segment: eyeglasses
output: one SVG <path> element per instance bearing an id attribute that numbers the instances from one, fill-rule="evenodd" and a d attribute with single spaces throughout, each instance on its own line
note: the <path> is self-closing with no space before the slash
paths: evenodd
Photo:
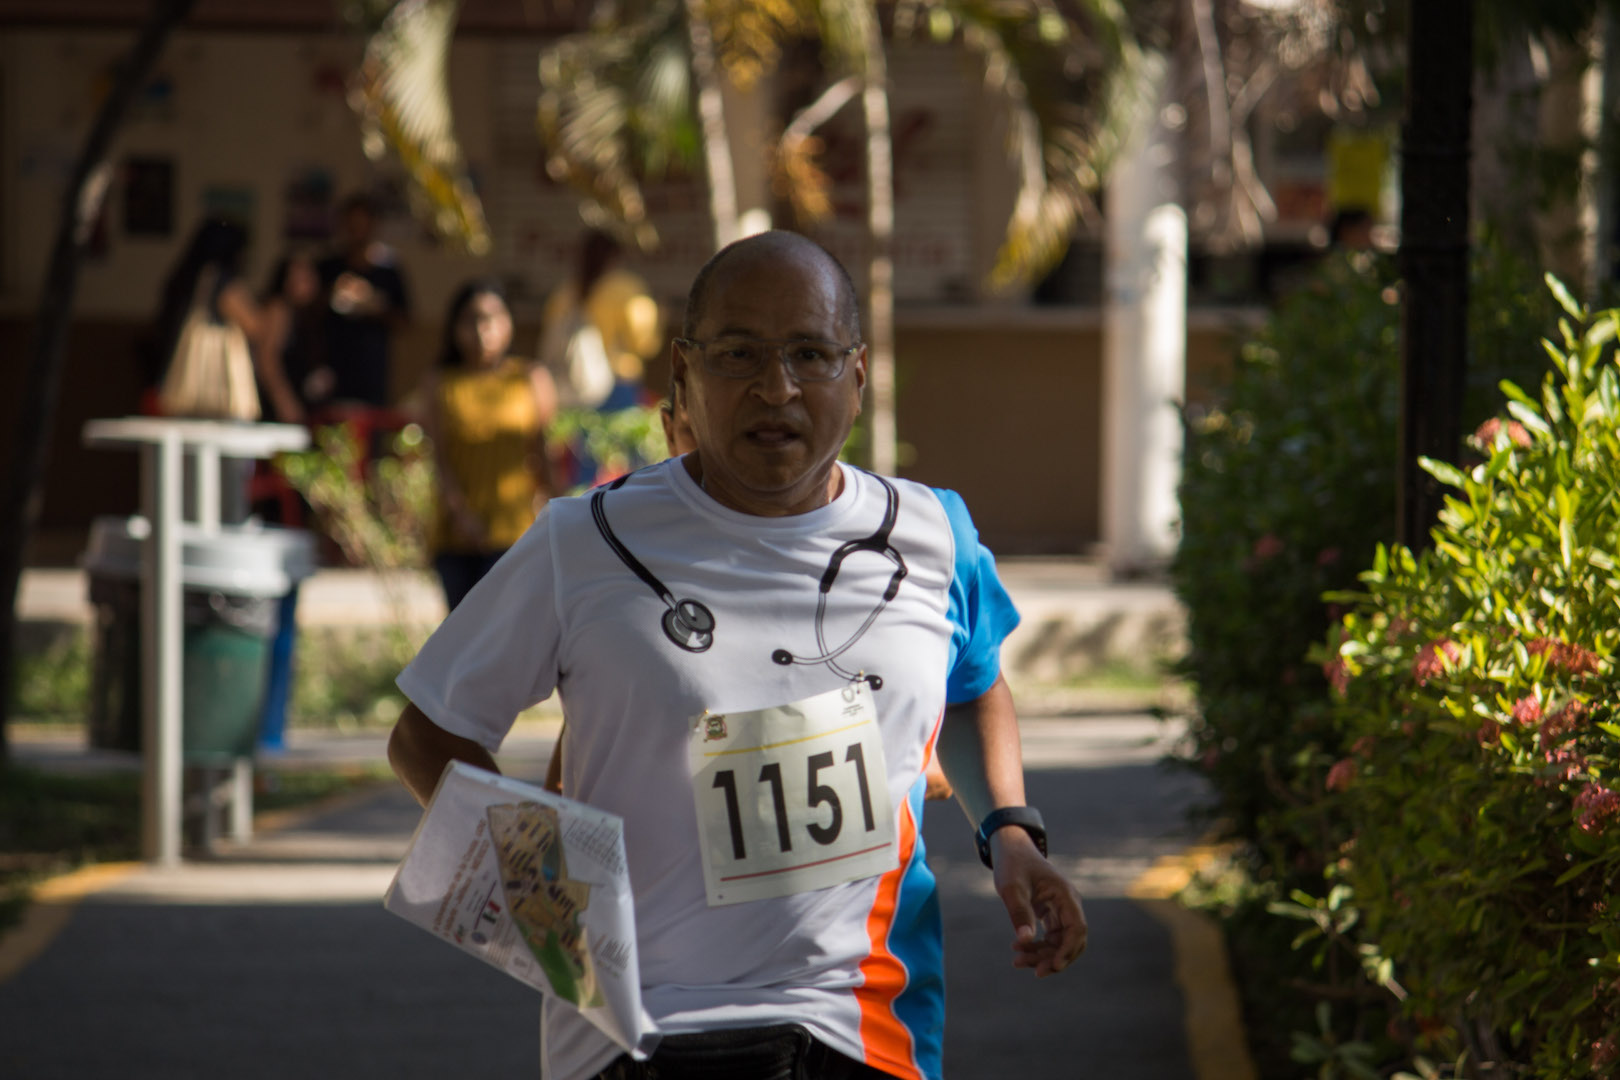
<path id="1" fill-rule="evenodd" d="M 848 356 L 863 347 L 860 341 L 848 346 L 833 342 L 810 339 L 770 341 L 740 336 L 729 336 L 706 342 L 677 338 L 674 342 L 684 349 L 698 351 L 705 372 L 726 378 L 745 379 L 757 376 L 772 358 L 779 357 L 791 377 L 798 382 L 832 381 L 843 374 Z"/>

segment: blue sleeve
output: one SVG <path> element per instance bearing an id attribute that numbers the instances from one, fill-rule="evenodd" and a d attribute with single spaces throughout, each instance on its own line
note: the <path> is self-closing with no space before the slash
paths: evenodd
<path id="1" fill-rule="evenodd" d="M 934 489 L 946 514 L 954 537 L 955 557 L 949 595 L 949 616 L 952 626 L 951 651 L 946 700 L 949 705 L 973 701 L 989 690 L 1001 673 L 1000 644 L 1019 623 L 1019 615 L 997 574 L 993 554 L 979 542 L 978 534 L 963 500 L 952 490 Z"/>

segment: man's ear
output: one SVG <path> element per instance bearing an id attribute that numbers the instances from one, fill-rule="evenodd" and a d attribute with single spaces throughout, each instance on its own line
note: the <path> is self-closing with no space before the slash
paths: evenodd
<path id="1" fill-rule="evenodd" d="M 867 379 L 867 354 L 868 346 L 863 343 L 856 354 L 854 359 L 857 396 L 856 413 L 860 414 L 861 404 Z"/>
<path id="2" fill-rule="evenodd" d="M 671 384 L 671 394 L 672 400 L 685 397 L 687 393 L 687 377 L 689 369 L 684 352 L 679 345 L 672 342 L 670 346 Z"/>

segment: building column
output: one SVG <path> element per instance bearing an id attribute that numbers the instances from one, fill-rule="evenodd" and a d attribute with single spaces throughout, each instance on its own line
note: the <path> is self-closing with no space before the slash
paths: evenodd
<path id="1" fill-rule="evenodd" d="M 1109 176 L 1105 205 L 1106 294 L 1104 299 L 1101 434 L 1101 527 L 1104 559 L 1115 574 L 1125 576 L 1161 570 L 1177 546 L 1183 435 L 1180 407 L 1185 395 L 1188 224 L 1175 171 L 1178 133 L 1166 125 L 1168 65 L 1160 58 L 1150 65 L 1148 91 L 1127 145 Z"/>

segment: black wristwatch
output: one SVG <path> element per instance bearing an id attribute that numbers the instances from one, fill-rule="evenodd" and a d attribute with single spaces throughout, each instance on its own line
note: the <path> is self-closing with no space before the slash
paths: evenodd
<path id="1" fill-rule="evenodd" d="M 989 840 L 993 833 L 1005 826 L 1016 826 L 1022 828 L 1031 836 L 1042 855 L 1046 856 L 1048 851 L 1046 832 L 1040 812 L 1032 807 L 1020 806 L 999 808 L 987 815 L 980 824 L 975 834 L 975 840 L 980 858 L 987 868 L 993 868 Z"/>

